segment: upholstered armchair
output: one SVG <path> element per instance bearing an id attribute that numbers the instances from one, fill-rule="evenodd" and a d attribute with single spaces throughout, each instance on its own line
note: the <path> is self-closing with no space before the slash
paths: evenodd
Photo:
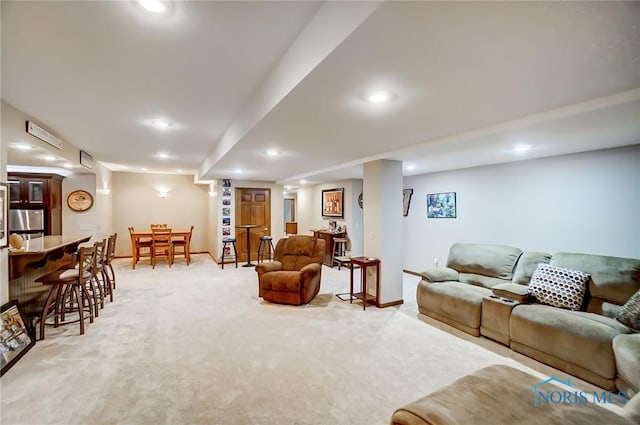
<path id="1" fill-rule="evenodd" d="M 255 268 L 258 276 L 259 286 L 259 296 L 268 301 L 278 303 L 296 305 L 308 304 L 318 293 L 320 288 L 321 272 L 325 248 L 323 239 L 316 239 L 311 236 L 298 235 L 279 240 L 274 250 L 274 261 L 258 264 Z"/>

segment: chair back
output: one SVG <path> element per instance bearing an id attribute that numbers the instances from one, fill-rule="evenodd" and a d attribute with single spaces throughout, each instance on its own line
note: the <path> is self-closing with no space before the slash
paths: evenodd
<path id="1" fill-rule="evenodd" d="M 150 228 L 152 229 L 157 228 L 162 228 L 167 229 L 168 227 L 169 226 L 165 223 L 161 224 L 150 224 Z"/>
<path id="2" fill-rule="evenodd" d="M 276 246 L 274 254 L 274 259 L 281 262 L 283 266 L 283 270 L 290 271 L 296 271 L 311 263 L 323 263 L 325 248 L 325 243 L 324 239 L 318 239 L 305 235 L 297 235 L 284 238 L 279 240 Z"/>
<path id="3" fill-rule="evenodd" d="M 172 229 L 168 228 L 155 227 L 151 228 L 152 234 L 152 242 L 154 246 L 163 246 L 170 245 L 171 241 Z"/>
<path id="4" fill-rule="evenodd" d="M 111 262 L 115 257 L 115 252 L 117 236 L 117 233 L 113 233 L 115 234 L 110 235 L 107 241 L 106 255 L 105 258 L 105 264 L 111 264 Z"/>
<path id="5" fill-rule="evenodd" d="M 95 245 L 88 247 L 80 247 L 78 253 L 78 261 L 79 267 L 78 274 L 80 283 L 84 283 L 90 279 L 93 275 L 93 271 L 95 270 L 96 256 L 96 249 Z"/>
<path id="6" fill-rule="evenodd" d="M 105 262 L 106 252 L 106 248 L 107 240 L 103 239 L 102 241 L 98 241 L 94 242 L 95 251 L 94 274 L 99 273 L 102 269 Z"/>

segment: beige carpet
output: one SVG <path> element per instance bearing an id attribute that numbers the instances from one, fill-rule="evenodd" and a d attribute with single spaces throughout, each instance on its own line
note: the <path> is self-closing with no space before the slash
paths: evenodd
<path id="1" fill-rule="evenodd" d="M 253 268 L 220 268 L 206 255 L 197 255 L 189 268 L 183 262 L 170 269 L 162 263 L 153 270 L 145 264 L 132 271 L 129 258 L 116 260 L 118 284 L 115 303 L 107 304 L 94 324 L 88 325 L 85 336 L 78 336 L 76 325 L 47 330 L 47 340 L 41 341 L 0 379 L 1 401 L 0 423 L 5 424 L 351 424 L 386 424 L 395 409 L 490 363 L 508 364 L 536 374 L 518 363 L 428 325 L 416 317 L 415 292 L 417 277 L 405 274 L 405 305 L 399 308 L 369 309 L 337 299 L 333 294 L 348 291 L 349 271 L 324 268 L 320 294 L 309 306 L 297 307 L 268 304 L 257 297 L 257 278 Z"/>

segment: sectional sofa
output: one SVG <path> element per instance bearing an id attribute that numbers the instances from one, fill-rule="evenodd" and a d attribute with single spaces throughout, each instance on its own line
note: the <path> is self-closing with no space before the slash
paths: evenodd
<path id="1" fill-rule="evenodd" d="M 620 322 L 620 309 L 631 298 L 640 299 L 640 260 L 578 253 L 564 253 L 524 252 L 516 247 L 486 244 L 456 243 L 450 249 L 446 267 L 427 270 L 422 273 L 423 278 L 417 288 L 417 301 L 419 312 L 446 323 L 474 336 L 486 336 L 509 346 L 514 350 L 609 390 L 640 391 L 640 334 L 635 334 L 631 325 Z M 550 269 L 552 273 L 573 273 L 585 284 L 582 296 L 564 293 L 563 288 L 556 294 L 554 276 L 547 275 Z M 552 298 L 546 299 L 548 287 Z"/>

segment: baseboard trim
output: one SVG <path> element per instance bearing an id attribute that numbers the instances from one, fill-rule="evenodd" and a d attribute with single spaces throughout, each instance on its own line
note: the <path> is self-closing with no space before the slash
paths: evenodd
<path id="1" fill-rule="evenodd" d="M 404 303 L 405 302 L 401 299 L 399 300 L 398 300 L 377 305 L 378 308 L 385 308 L 400 305 Z"/>

